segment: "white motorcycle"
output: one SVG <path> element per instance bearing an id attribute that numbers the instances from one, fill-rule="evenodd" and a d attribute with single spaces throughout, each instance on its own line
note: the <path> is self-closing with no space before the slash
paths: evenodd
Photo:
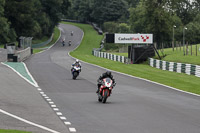
<path id="1" fill-rule="evenodd" d="M 78 76 L 81 71 L 81 69 L 79 65 L 75 65 L 77 66 L 73 66 L 72 71 L 72 79 L 74 79 L 75 80 Z"/>

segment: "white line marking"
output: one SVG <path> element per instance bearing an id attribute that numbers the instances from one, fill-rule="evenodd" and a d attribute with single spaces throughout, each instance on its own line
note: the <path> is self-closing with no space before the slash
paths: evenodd
<path id="1" fill-rule="evenodd" d="M 44 94 L 41 96 L 45 97 L 48 95 Z"/>
<path id="2" fill-rule="evenodd" d="M 51 101 L 51 99 L 46 99 L 47 101 Z"/>
<path id="3" fill-rule="evenodd" d="M 49 104 L 54 104 L 54 102 L 49 102 Z"/>
<path id="4" fill-rule="evenodd" d="M 66 126 L 67 125 L 71 125 L 71 123 L 69 122 L 64 122 Z"/>
<path id="5" fill-rule="evenodd" d="M 36 90 L 41 91 L 43 90 L 39 88 Z"/>
<path id="6" fill-rule="evenodd" d="M 56 112 L 57 115 L 60 116 L 63 114 L 60 112 Z"/>
<path id="7" fill-rule="evenodd" d="M 61 120 L 66 120 L 66 117 L 60 117 Z"/>
<path id="8" fill-rule="evenodd" d="M 30 76 L 36 87 L 39 87 L 37 83 L 30 73 L 25 63 L 23 62 L 22 62 L 29 76 Z"/>
<path id="9" fill-rule="evenodd" d="M 40 94 L 44 94 L 44 92 L 40 92 Z"/>
<path id="10" fill-rule="evenodd" d="M 69 128 L 70 132 L 76 132 L 76 129 L 71 127 Z"/>
<path id="11" fill-rule="evenodd" d="M 2 62 L 0 63 L 8 67 L 14 71 L 16 73 L 22 78 L 32 85 L 36 87 L 38 87 L 38 85 L 33 83 L 23 76 L 13 68 L 10 66 Z"/>
<path id="12" fill-rule="evenodd" d="M 45 97 L 43 98 L 48 99 L 50 97 Z"/>
<path id="13" fill-rule="evenodd" d="M 55 105 L 51 105 L 52 108 L 53 106 L 53 108 L 57 106 Z"/>
<path id="14" fill-rule="evenodd" d="M 54 133 L 60 133 L 56 131 L 43 126 L 29 121 L 19 117 L 15 115 L 9 113 L 1 109 L 0 108 L 0 112 L 7 115 L 19 120 L 31 125 L 36 126 L 34 127 L 39 127 L 40 128 L 48 131 Z"/>
<path id="15" fill-rule="evenodd" d="M 53 108 L 54 111 L 59 111 L 59 109 L 57 108 Z"/>

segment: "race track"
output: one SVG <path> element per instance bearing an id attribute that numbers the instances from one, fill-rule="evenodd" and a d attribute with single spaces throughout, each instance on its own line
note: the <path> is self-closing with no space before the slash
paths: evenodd
<path id="1" fill-rule="evenodd" d="M 79 28 L 70 25 L 60 24 L 60 26 L 62 33 L 61 39 L 65 38 L 66 42 L 72 39 L 72 46 L 61 46 L 61 40 L 56 43 L 52 48 L 42 53 L 34 55 L 25 62 L 32 75 L 43 90 L 54 102 L 66 118 L 71 122 L 72 126 L 76 128 L 77 133 L 200 133 L 200 97 L 173 90 L 169 88 L 139 79 L 113 72 L 114 77 L 116 80 L 117 84 L 113 91 L 112 96 L 108 98 L 108 102 L 104 104 L 97 102 L 96 88 L 97 78 L 107 70 L 82 62 L 82 71 L 77 80 L 72 80 L 70 69 L 74 59 L 68 56 L 68 52 L 74 49 L 79 45 L 83 35 L 83 33 Z M 72 29 L 74 32 L 74 36 L 69 36 Z"/>

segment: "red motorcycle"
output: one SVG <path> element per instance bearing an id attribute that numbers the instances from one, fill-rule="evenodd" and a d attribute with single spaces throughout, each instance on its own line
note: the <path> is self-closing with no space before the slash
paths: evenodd
<path id="1" fill-rule="evenodd" d="M 112 90 L 115 85 L 111 79 L 109 78 L 104 78 L 102 81 L 99 91 L 98 96 L 98 101 L 104 103 L 106 103 L 107 98 L 111 95 Z"/>

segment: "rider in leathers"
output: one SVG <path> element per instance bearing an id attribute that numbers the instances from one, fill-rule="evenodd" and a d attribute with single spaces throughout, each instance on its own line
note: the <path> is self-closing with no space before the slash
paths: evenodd
<path id="1" fill-rule="evenodd" d="M 116 83 L 114 78 L 113 77 L 113 76 L 110 71 L 108 71 L 104 73 L 99 77 L 100 78 L 96 81 L 98 82 L 97 86 L 98 88 L 96 92 L 97 93 L 99 93 L 100 86 L 103 85 L 101 83 L 104 78 L 110 78 L 113 82 L 114 87 Z"/>
<path id="2" fill-rule="evenodd" d="M 73 67 L 77 65 L 81 68 L 81 64 L 79 60 L 77 58 L 76 61 L 72 64 L 71 69 L 72 72 L 73 68 Z M 80 70 L 81 72 L 81 69 Z"/>

